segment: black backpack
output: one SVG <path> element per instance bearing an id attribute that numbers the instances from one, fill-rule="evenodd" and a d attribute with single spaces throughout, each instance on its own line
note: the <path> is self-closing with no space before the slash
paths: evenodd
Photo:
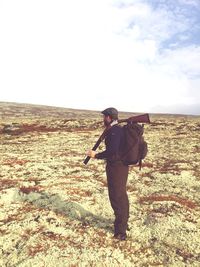
<path id="1" fill-rule="evenodd" d="M 123 146 L 121 149 L 121 158 L 123 162 L 127 165 L 134 165 L 138 163 L 141 170 L 142 160 L 146 157 L 148 150 L 147 142 L 144 139 L 143 134 L 144 130 L 143 125 L 141 125 L 137 123 L 127 123 L 127 124 L 123 126 L 124 136 L 124 141 Z"/>

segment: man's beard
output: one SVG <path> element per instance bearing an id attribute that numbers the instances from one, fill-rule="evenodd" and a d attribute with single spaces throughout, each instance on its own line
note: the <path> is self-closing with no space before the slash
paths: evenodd
<path id="1" fill-rule="evenodd" d="M 104 120 L 104 126 L 106 127 L 110 125 L 110 124 L 111 123 L 106 120 Z"/>

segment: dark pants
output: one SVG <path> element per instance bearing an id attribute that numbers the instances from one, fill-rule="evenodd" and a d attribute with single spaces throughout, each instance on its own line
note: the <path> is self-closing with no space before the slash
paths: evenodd
<path id="1" fill-rule="evenodd" d="M 124 165 L 122 162 L 118 162 L 112 163 L 107 162 L 106 169 L 108 188 L 109 197 L 111 205 L 114 211 L 115 217 L 114 228 L 115 234 L 125 234 L 127 229 L 128 224 L 129 212 L 129 202 L 127 194 L 126 187 L 128 175 L 128 166 Z"/>

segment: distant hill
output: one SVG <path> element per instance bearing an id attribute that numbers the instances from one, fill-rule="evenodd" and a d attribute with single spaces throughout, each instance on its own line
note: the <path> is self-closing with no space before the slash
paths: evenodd
<path id="1" fill-rule="evenodd" d="M 101 117 L 100 111 L 89 110 L 81 109 L 76 109 L 60 107 L 41 105 L 10 102 L 0 102 L 0 116 L 3 118 L 8 117 L 23 117 L 36 116 L 45 118 L 46 117 L 71 119 L 69 118 L 79 118 L 77 119 L 85 118 L 99 118 L 100 115 Z M 183 117 L 197 117 L 194 115 L 170 114 L 160 114 L 150 113 L 151 117 L 161 117 L 159 116 L 166 117 L 180 116 Z M 119 111 L 120 118 L 123 118 L 138 114 L 139 112 L 135 111 L 133 112 Z"/>

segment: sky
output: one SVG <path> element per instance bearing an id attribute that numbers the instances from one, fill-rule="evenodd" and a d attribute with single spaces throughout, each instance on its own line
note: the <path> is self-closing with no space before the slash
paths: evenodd
<path id="1" fill-rule="evenodd" d="M 101 110 L 112 106 L 121 111 L 159 113 L 171 113 L 200 115 L 200 0 L 83 0 L 0 0 L 0 101 L 38 104 L 71 108 Z"/>

